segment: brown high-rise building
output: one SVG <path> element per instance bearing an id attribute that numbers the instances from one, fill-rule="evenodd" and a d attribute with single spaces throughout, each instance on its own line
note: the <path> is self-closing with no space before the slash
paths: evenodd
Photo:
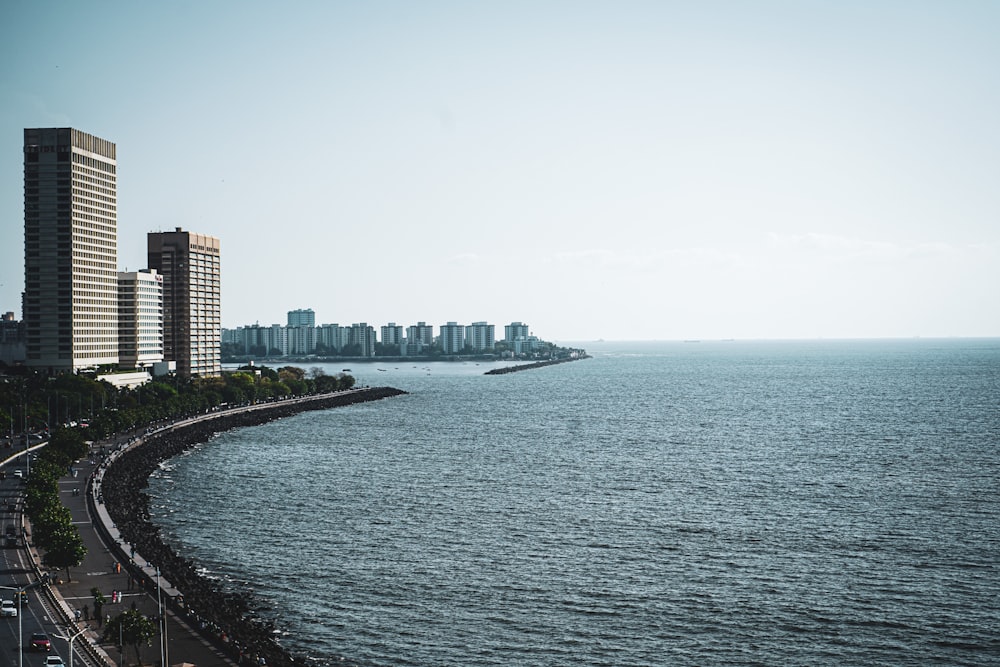
<path id="1" fill-rule="evenodd" d="M 220 239 L 210 236 L 184 231 L 179 227 L 173 232 L 148 233 L 148 268 L 156 270 L 163 278 L 163 316 L 164 360 L 176 362 L 177 372 L 180 376 L 218 376 L 221 372 Z"/>
<path id="2" fill-rule="evenodd" d="M 71 371 L 118 363 L 116 144 L 72 128 L 37 128 L 24 130 L 25 285 L 23 307 L 27 364 L 54 372 Z"/>

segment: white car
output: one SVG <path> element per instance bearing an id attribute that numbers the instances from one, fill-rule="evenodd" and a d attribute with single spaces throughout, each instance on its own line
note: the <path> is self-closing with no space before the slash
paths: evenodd
<path id="1" fill-rule="evenodd" d="M 14 601 L 10 600 L 3 600 L 0 604 L 0 617 L 17 617 L 18 611 Z"/>
<path id="2" fill-rule="evenodd" d="M 57 655 L 50 655 L 46 657 L 45 667 L 64 667 L 64 663 L 62 659 Z"/>

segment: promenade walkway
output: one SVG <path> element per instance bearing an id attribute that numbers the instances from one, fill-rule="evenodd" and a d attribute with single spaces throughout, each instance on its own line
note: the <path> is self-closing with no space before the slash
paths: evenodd
<path id="1" fill-rule="evenodd" d="M 131 646 L 125 647 L 124 663 L 115 638 L 104 641 L 101 634 L 108 619 L 132 607 L 149 617 L 159 617 L 161 608 L 166 611 L 166 641 L 162 642 L 159 636 L 153 639 L 153 645 L 141 648 L 142 663 L 174 665 L 188 663 L 202 667 L 228 667 L 236 664 L 197 631 L 160 604 L 157 595 L 142 590 L 128 568 L 104 541 L 88 506 L 87 480 L 96 472 L 99 464 L 113 447 L 113 443 L 98 443 L 93 447 L 90 458 L 79 463 L 74 474 L 61 479 L 59 483 L 61 499 L 70 511 L 87 550 L 86 556 L 80 567 L 70 569 L 70 579 L 64 582 L 65 572 L 49 571 L 52 602 L 60 608 L 52 610 L 84 633 L 76 642 L 77 648 L 85 637 L 97 648 L 86 658 L 88 663 L 111 665 L 135 664 L 136 657 Z M 95 520 L 111 524 L 102 504 L 96 501 L 96 492 L 88 497 L 97 514 Z M 136 564 L 155 580 L 156 568 L 137 555 Z M 107 602 L 100 611 L 103 618 L 96 618 L 94 589 L 103 595 Z M 40 562 L 37 554 L 33 554 L 36 563 Z M 80 621 L 74 620 L 78 611 L 80 615 Z"/>

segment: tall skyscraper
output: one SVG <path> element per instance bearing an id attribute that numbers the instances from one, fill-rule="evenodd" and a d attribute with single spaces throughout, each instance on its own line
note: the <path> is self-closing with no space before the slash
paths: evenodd
<path id="1" fill-rule="evenodd" d="M 46 369 L 51 373 L 118 363 L 116 144 L 72 128 L 37 128 L 24 130 L 25 287 L 23 302 L 27 364 Z"/>
<path id="2" fill-rule="evenodd" d="M 176 361 L 177 372 L 181 377 L 200 376 L 218 376 L 221 372 L 220 240 L 214 237 L 186 231 L 179 227 L 173 232 L 149 233 L 147 239 L 148 267 L 163 275 L 163 305 L 164 356 L 167 361 Z"/>

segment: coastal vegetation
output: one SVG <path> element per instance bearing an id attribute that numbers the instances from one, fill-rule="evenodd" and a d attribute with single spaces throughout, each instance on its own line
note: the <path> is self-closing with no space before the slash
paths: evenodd
<path id="1" fill-rule="evenodd" d="M 72 467 L 73 462 L 88 454 L 88 446 L 77 428 L 58 428 L 53 432 L 48 444 L 38 455 L 32 466 L 26 485 L 24 510 L 31 522 L 34 545 L 44 553 L 42 562 L 51 567 L 65 570 L 67 581 L 70 577 L 69 569 L 81 564 L 87 552 L 69 511 L 60 500 L 58 482 Z"/>
<path id="2" fill-rule="evenodd" d="M 45 435 L 61 426 L 85 431 L 86 439 L 101 439 L 166 419 L 174 419 L 228 406 L 351 389 L 355 383 L 354 377 L 346 374 L 327 375 L 321 368 L 304 369 L 293 366 L 274 367 L 248 365 L 217 377 L 187 379 L 174 376 L 161 377 L 134 388 L 117 388 L 93 374 L 64 374 L 51 378 L 24 368 L 11 369 L 9 375 L 0 376 L 0 442 L 9 447 L 30 442 L 32 433 Z"/>

